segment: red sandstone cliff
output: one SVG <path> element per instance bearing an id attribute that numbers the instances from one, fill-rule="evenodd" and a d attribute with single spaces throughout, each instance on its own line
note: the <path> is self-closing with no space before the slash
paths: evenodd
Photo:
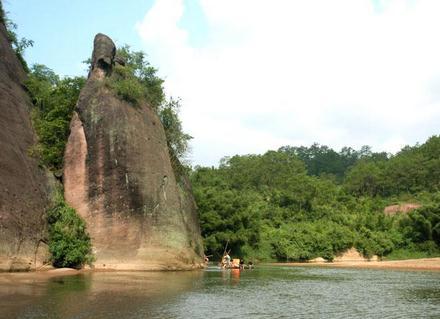
<path id="1" fill-rule="evenodd" d="M 38 165 L 37 161 L 28 155 L 29 149 L 35 141 L 35 137 L 30 120 L 30 114 L 31 102 L 22 85 L 26 75 L 8 41 L 5 26 L 0 22 L 0 271 L 19 271 L 36 269 L 47 256 L 47 246 L 42 241 L 45 236 L 45 221 L 44 214 L 48 200 L 47 180 L 45 173 Z"/>
<path id="2" fill-rule="evenodd" d="M 64 181 L 66 201 L 73 207 L 86 222 L 96 257 L 95 267 L 117 269 L 188 269 L 200 266 L 203 250 L 195 204 L 188 184 L 184 177 L 179 184 L 171 164 L 164 130 L 158 117 L 152 109 L 145 103 L 135 106 L 120 99 L 102 83 L 110 77 L 114 61 L 115 47 L 111 39 L 99 33 L 95 38 L 92 69 L 87 82 L 80 95 L 77 106 L 77 112 L 71 123 L 71 132 L 65 154 Z"/>

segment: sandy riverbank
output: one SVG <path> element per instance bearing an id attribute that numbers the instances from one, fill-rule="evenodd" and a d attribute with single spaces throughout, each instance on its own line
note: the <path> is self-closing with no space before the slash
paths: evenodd
<path id="1" fill-rule="evenodd" d="M 20 281 L 24 282 L 29 281 L 33 281 L 46 280 L 47 278 L 56 277 L 72 276 L 80 274 L 109 272 L 110 273 L 127 273 L 146 272 L 150 273 L 173 272 L 183 272 L 200 271 L 204 269 L 203 264 L 201 264 L 196 267 L 176 268 L 178 267 L 153 267 L 136 269 L 132 267 L 127 269 L 122 267 L 120 269 L 116 268 L 96 268 L 92 269 L 88 267 L 79 270 L 71 268 L 47 268 L 36 271 L 22 272 L 0 272 L 0 284 L 9 282 Z"/>
<path id="2" fill-rule="evenodd" d="M 269 265 L 295 266 L 298 267 L 310 266 L 311 267 L 329 267 L 352 268 L 360 268 L 383 269 L 391 269 L 414 270 L 419 270 L 440 271 L 440 258 L 425 258 L 421 259 L 398 260 L 386 261 L 348 261 L 326 262 L 305 262 L 301 263 L 297 262 L 289 263 L 272 263 Z"/>
<path id="3" fill-rule="evenodd" d="M 54 269 L 37 271 L 29 272 L 0 272 L 0 286 L 7 287 L 12 284 L 13 285 L 19 283 L 24 284 L 28 283 L 43 282 L 47 281 L 49 278 L 69 276 L 75 275 L 87 272 L 91 270 L 78 270 L 70 268 L 60 268 L 58 269 Z"/>

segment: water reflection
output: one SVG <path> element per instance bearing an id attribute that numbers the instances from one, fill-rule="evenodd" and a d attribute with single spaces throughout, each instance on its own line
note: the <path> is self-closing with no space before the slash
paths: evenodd
<path id="1" fill-rule="evenodd" d="M 12 281 L 0 281 L 0 318 L 33 318 L 37 317 L 62 318 L 106 318 L 110 317 L 130 318 L 137 314 L 148 313 L 149 309 L 163 302 L 171 302 L 175 296 L 184 291 L 191 290 L 203 275 L 201 271 L 196 272 L 163 273 L 155 272 L 107 272 L 83 274 L 72 276 L 49 278 L 41 278 Z"/>
<path id="2" fill-rule="evenodd" d="M 0 275 L 0 318 L 207 318 L 290 318 L 294 317 L 305 318 L 330 317 L 335 318 L 360 317 L 434 317 L 440 315 L 440 273 L 317 268 L 263 267 L 253 270 L 220 270 L 213 266 L 205 271 L 157 273 L 151 272 L 105 272 L 53 278 L 13 275 Z"/>

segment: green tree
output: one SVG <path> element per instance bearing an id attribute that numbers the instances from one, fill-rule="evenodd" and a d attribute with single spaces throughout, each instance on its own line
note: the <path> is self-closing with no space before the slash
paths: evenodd
<path id="1" fill-rule="evenodd" d="M 19 39 L 16 32 L 17 28 L 17 24 L 12 21 L 7 17 L 5 12 L 4 12 L 2 3 L 0 0 L 0 22 L 4 24 L 6 28 L 7 32 L 7 36 L 18 59 L 22 65 L 25 72 L 29 72 L 28 66 L 24 58 L 24 52 L 26 48 L 33 46 L 34 42 L 33 40 L 30 40 L 23 37 Z"/>
<path id="2" fill-rule="evenodd" d="M 342 150 L 348 157 L 352 156 L 350 167 L 346 166 L 343 185 L 330 174 L 311 175 L 297 150 L 283 148 L 277 151 L 269 151 L 262 155 L 250 154 L 223 158 L 218 168 L 196 167 L 191 176 L 200 215 L 202 232 L 209 253 L 221 254 L 225 243 L 231 240 L 234 253 L 244 257 L 266 260 L 304 260 L 321 257 L 331 260 L 338 254 L 354 246 L 366 257 L 377 256 L 397 255 L 434 256 L 439 253 L 438 245 L 440 227 L 436 205 L 428 204 L 438 202 L 437 180 L 431 179 L 429 175 L 436 176 L 438 168 L 438 137 L 432 137 L 424 144 L 405 148 L 394 156 L 372 152 L 370 147 L 363 147 L 359 152 L 347 147 Z M 397 202 L 417 199 L 424 204 L 423 208 L 407 215 L 386 216 L 383 212 L 384 206 Z M 301 152 L 310 152 L 310 160 L 320 152 L 329 153 L 328 148 L 316 147 L 301 149 Z M 334 157 L 328 155 L 327 160 L 333 163 L 328 166 L 324 161 L 320 167 L 332 167 L 335 161 Z M 250 224 L 256 217 L 260 221 Z M 259 234 L 250 239 L 251 234 Z M 246 232 L 246 227 L 252 231 Z"/>
<path id="3" fill-rule="evenodd" d="M 35 64 L 31 68 L 26 85 L 35 106 L 32 115 L 34 125 L 38 138 L 38 143 L 33 147 L 32 152 L 41 159 L 41 162 L 52 170 L 57 171 L 62 169 L 65 146 L 70 132 L 70 121 L 81 89 L 85 83 L 85 78 L 81 77 L 77 77 L 60 79 L 52 70 L 43 65 Z"/>
<path id="4" fill-rule="evenodd" d="M 193 138 L 182 130 L 182 123 L 179 117 L 179 110 L 181 106 L 181 100 L 172 98 L 166 99 L 163 87 L 163 80 L 157 74 L 157 70 L 147 61 L 145 52 L 139 51 L 132 51 L 127 44 L 117 49 L 116 56 L 124 61 L 124 65 L 116 64 L 113 69 L 113 75 L 106 81 L 106 85 L 115 91 L 120 98 L 137 106 L 143 101 L 147 102 L 158 115 L 165 130 L 168 145 L 175 170 L 182 171 L 183 167 L 181 164 L 189 150 L 189 140 Z"/>
<path id="5" fill-rule="evenodd" d="M 172 157 L 175 157 L 182 160 L 188 151 L 189 142 L 192 138 L 190 135 L 184 132 L 182 127 L 182 123 L 179 117 L 180 99 L 175 99 L 171 98 L 166 102 L 161 104 L 158 109 L 158 114 L 165 131 L 167 141 Z"/>
<path id="6" fill-rule="evenodd" d="M 47 219 L 49 227 L 49 248 L 52 258 L 53 265 L 56 267 L 63 267 L 80 268 L 85 264 L 91 264 L 94 259 L 91 248 L 91 243 L 90 238 L 86 230 L 86 226 L 83 220 L 76 214 L 75 210 L 66 204 L 61 193 L 58 193 L 55 198 L 55 202 L 53 206 L 47 213 Z"/>
<path id="7" fill-rule="evenodd" d="M 157 69 L 152 66 L 146 59 L 146 54 L 141 51 L 132 51 L 128 45 L 125 45 L 117 49 L 116 56 L 123 59 L 125 63 L 124 67 L 117 65 L 113 68 L 116 75 L 112 80 L 108 82 L 111 87 L 115 89 L 118 95 L 130 102 L 138 102 L 141 100 L 145 100 L 153 109 L 157 110 L 165 101 L 165 95 L 163 89 L 163 80 L 157 74 Z"/>
<path id="8" fill-rule="evenodd" d="M 345 185 L 348 191 L 354 194 L 359 195 L 363 195 L 374 196 L 381 193 L 382 189 L 383 170 L 381 164 L 374 161 L 368 160 L 361 160 L 354 166 L 350 169 L 346 176 Z"/>

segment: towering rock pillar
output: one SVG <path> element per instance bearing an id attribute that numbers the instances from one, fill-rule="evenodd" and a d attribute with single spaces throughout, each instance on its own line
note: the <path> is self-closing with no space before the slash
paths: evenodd
<path id="1" fill-rule="evenodd" d="M 46 225 L 45 220 L 45 210 L 48 203 L 48 194 L 46 173 L 43 169 L 39 168 L 37 160 L 29 156 L 29 150 L 35 141 L 35 135 L 32 128 L 30 118 L 31 101 L 23 88 L 23 83 L 26 75 L 8 40 L 5 26 L 0 21 L 0 271 L 19 271 L 32 270 L 40 266 L 47 257 L 47 246 L 44 242 Z"/>
<path id="2" fill-rule="evenodd" d="M 202 260 L 203 250 L 195 205 L 188 183 L 184 177 L 178 177 L 178 182 L 170 160 L 164 129 L 157 115 L 148 104 L 134 105 L 120 99 L 104 85 L 105 81 L 112 79 L 112 71 L 115 61 L 115 46 L 110 38 L 102 34 L 95 36 L 91 70 L 88 80 L 80 95 L 77 106 L 77 111 L 71 123 L 71 131 L 65 154 L 64 183 L 66 201 L 75 208 L 86 222 L 96 258 L 95 267 L 111 269 L 136 269 L 141 270 L 158 269 L 189 269 L 199 267 Z"/>

